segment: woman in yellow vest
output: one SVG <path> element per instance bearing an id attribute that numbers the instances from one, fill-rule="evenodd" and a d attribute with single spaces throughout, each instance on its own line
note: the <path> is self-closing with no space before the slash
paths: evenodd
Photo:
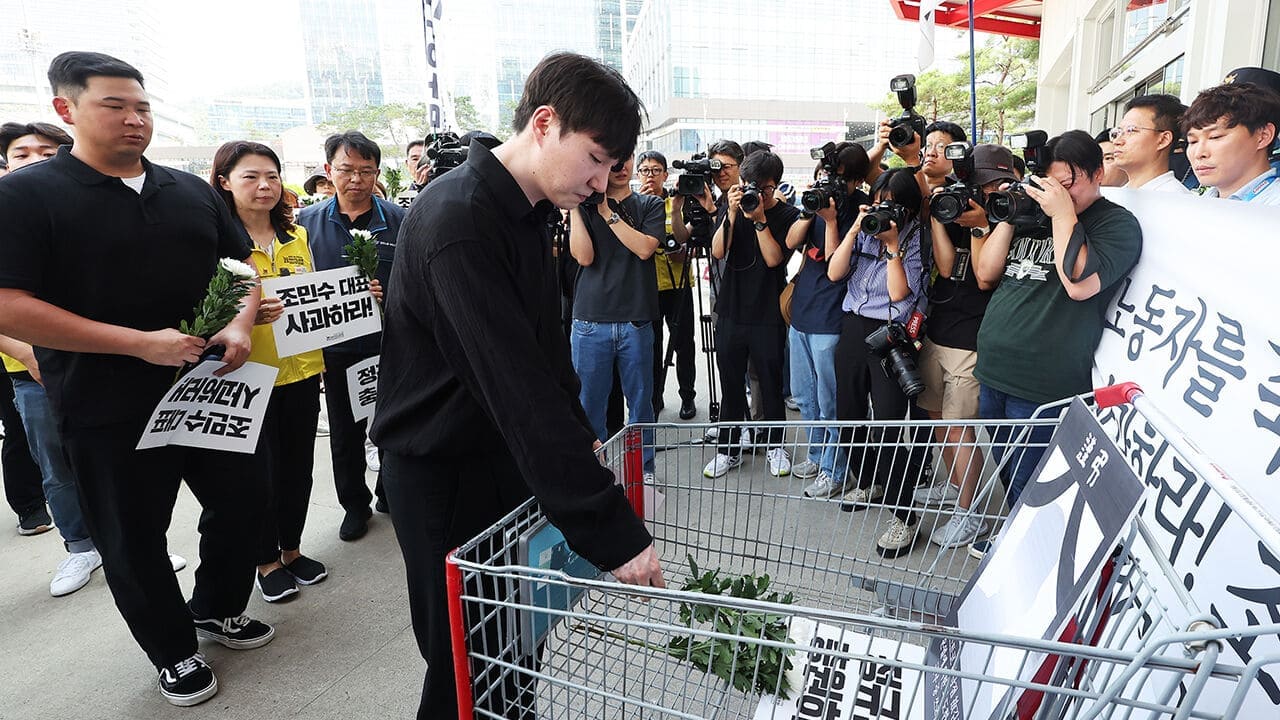
<path id="1" fill-rule="evenodd" d="M 277 354 L 271 323 L 280 317 L 284 308 L 279 298 L 263 298 L 252 335 L 252 349 L 249 361 L 275 366 L 279 371 L 267 409 L 257 455 L 266 477 L 267 504 L 259 545 L 257 584 L 266 602 L 278 602 L 298 593 L 298 585 L 313 585 L 328 576 L 324 565 L 300 553 L 300 542 L 311 494 L 315 438 L 320 400 L 320 374 L 324 368 L 320 349 L 280 359 Z M 215 155 L 211 180 L 250 241 L 251 261 L 262 279 L 311 272 L 313 264 L 305 230 L 291 221 L 292 213 L 283 196 L 280 159 L 268 146 L 254 142 L 234 141 L 222 145 Z"/>

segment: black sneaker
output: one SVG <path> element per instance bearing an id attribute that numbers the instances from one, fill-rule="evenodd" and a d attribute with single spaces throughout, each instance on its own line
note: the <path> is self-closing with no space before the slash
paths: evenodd
<path id="1" fill-rule="evenodd" d="M 222 619 L 206 619 L 192 618 L 197 636 L 211 640 L 232 649 L 240 650 L 258 648 L 268 643 L 274 638 L 274 629 L 268 624 L 252 619 L 244 614 L 237 617 Z"/>
<path id="2" fill-rule="evenodd" d="M 389 507 L 386 499 L 382 497 L 378 497 L 375 503 L 374 509 L 378 512 L 384 514 L 389 514 Z"/>
<path id="3" fill-rule="evenodd" d="M 183 707 L 193 706 L 205 701 L 214 696 L 218 689 L 217 680 L 211 669 L 205 662 L 201 654 L 196 654 L 171 666 L 159 670 L 159 686 L 162 696 L 171 704 Z"/>
<path id="4" fill-rule="evenodd" d="M 38 508 L 20 516 L 17 528 L 18 534 L 24 536 L 31 536 L 41 534 L 50 530 L 53 526 L 53 522 L 45 506 L 41 504 Z"/>
<path id="5" fill-rule="evenodd" d="M 691 398 L 686 400 L 683 400 L 679 411 L 679 418 L 683 420 L 688 420 L 694 418 L 697 413 L 696 407 L 694 402 Z"/>
<path id="6" fill-rule="evenodd" d="M 265 601 L 270 603 L 279 602 L 297 594 L 299 591 L 292 574 L 283 568 L 277 568 L 266 575 L 256 574 L 256 583 Z"/>
<path id="7" fill-rule="evenodd" d="M 368 521 L 372 514 L 368 507 L 360 509 L 347 511 L 339 530 L 339 538 L 343 541 L 353 541 L 361 538 L 367 533 Z"/>
<path id="8" fill-rule="evenodd" d="M 316 560 L 300 555 L 297 559 L 285 565 L 285 569 L 298 584 L 309 586 L 316 584 L 327 578 L 327 572 L 325 566 Z"/>

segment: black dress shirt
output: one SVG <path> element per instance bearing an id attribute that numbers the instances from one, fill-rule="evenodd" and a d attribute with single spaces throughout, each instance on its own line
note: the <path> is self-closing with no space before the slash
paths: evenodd
<path id="1" fill-rule="evenodd" d="M 391 282 L 399 290 L 387 300 L 379 381 L 379 404 L 370 435 L 381 450 L 408 456 L 455 457 L 506 450 L 512 454 L 533 494 L 576 551 L 603 569 L 615 569 L 647 547 L 652 539 L 631 508 L 611 472 L 600 466 L 591 450 L 594 437 L 578 399 L 579 385 L 560 323 L 560 306 L 546 220 L 554 208 L 545 200 L 534 207 L 509 172 L 485 146 L 473 142 L 467 162 L 431 183 L 411 207 L 401 232 Z"/>

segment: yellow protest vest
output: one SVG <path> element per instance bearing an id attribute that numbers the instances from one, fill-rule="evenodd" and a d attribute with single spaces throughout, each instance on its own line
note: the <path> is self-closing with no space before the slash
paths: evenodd
<path id="1" fill-rule="evenodd" d="M 254 325 L 251 337 L 252 346 L 249 361 L 277 367 L 280 371 L 275 382 L 275 387 L 308 379 L 324 370 L 323 355 L 319 349 L 284 358 L 278 357 L 272 325 Z M 294 275 L 312 272 L 314 267 L 305 229 L 296 224 L 289 234 L 289 239 L 283 243 L 278 236 L 274 241 L 271 255 L 254 243 L 250 260 L 262 278 L 275 278 L 285 274 Z"/>

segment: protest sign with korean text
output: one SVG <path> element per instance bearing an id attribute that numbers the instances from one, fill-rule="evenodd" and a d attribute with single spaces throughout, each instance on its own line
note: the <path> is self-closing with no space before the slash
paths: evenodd
<path id="1" fill-rule="evenodd" d="M 381 313 L 369 289 L 369 282 L 355 267 L 349 266 L 331 270 L 262 279 L 263 297 L 279 297 L 284 305 L 282 316 L 272 324 L 278 355 L 282 358 L 333 345 L 359 337 L 376 333 L 381 330 Z"/>
<path id="2" fill-rule="evenodd" d="M 137 446 L 139 450 L 170 445 L 176 445 L 253 454 L 256 450 L 266 410 L 278 369 L 267 365 L 249 362 L 233 372 L 218 378 L 212 374 L 226 365 L 221 360 L 207 360 L 182 376 L 166 394 L 151 416 Z"/>
<path id="3" fill-rule="evenodd" d="M 346 372 L 348 396 L 354 419 L 357 423 L 363 420 L 372 420 L 376 409 L 380 355 L 363 360 L 349 367 Z"/>

